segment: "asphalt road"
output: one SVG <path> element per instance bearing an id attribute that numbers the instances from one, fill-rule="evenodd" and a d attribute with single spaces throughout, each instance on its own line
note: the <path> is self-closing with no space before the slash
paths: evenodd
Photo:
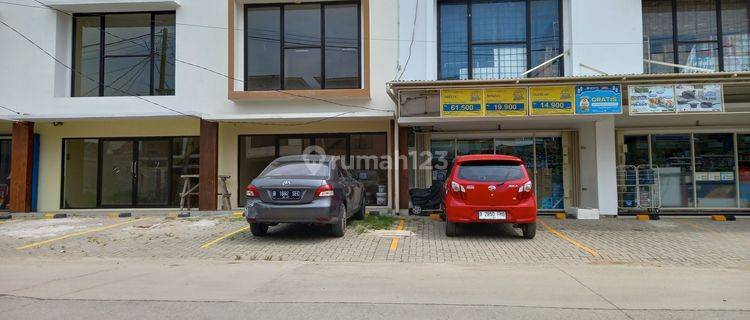
<path id="1" fill-rule="evenodd" d="M 722 268 L 657 267 L 622 265 L 592 265 L 486 264 L 482 265 L 373 263 L 322 263 L 279 261 L 131 260 L 79 259 L 71 260 L 46 260 L 13 258 L 0 261 L 0 318 L 5 319 L 263 319 L 483 319 L 750 319 L 750 270 Z"/>

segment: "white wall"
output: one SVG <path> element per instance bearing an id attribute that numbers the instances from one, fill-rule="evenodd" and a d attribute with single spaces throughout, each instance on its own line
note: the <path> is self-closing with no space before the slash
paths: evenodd
<path id="1" fill-rule="evenodd" d="M 612 116 L 579 125 L 579 139 L 580 183 L 581 187 L 580 194 L 580 208 L 598 208 L 601 215 L 617 215 L 616 164 L 616 146 L 614 120 Z"/>
<path id="2" fill-rule="evenodd" d="M 31 119 L 61 120 L 66 118 L 154 116 L 175 115 L 175 113 L 134 97 L 70 97 L 70 71 L 54 62 L 51 58 L 10 30 L 0 24 L 0 41 L 3 45 L 0 51 L 0 101 L 2 105 L 27 113 Z M 298 115 L 307 117 L 311 113 L 340 113 L 346 111 L 356 111 L 343 117 L 384 116 L 370 111 L 313 100 L 293 99 L 258 101 L 232 101 L 227 99 L 227 78 L 177 61 L 176 66 L 176 96 L 145 97 L 146 99 L 184 113 L 223 118 L 239 117 L 274 118 L 276 114 Z M 181 5 L 176 11 L 177 29 L 176 53 L 177 59 L 204 67 L 222 74 L 228 74 L 227 5 L 225 0 L 180 1 Z M 391 111 L 395 107 L 385 91 L 385 82 L 395 77 L 397 56 L 397 37 L 396 0 L 372 0 L 370 4 L 371 36 L 371 99 L 336 100 L 344 104 L 365 106 Z M 44 8 L 33 8 L 0 4 L 0 19 L 20 31 L 53 55 L 71 65 L 71 42 L 70 17 Z M 211 26 L 216 28 L 189 26 L 184 24 Z M 0 116 L 11 113 L 0 110 Z M 376 39 L 391 39 L 384 42 Z"/>
<path id="3" fill-rule="evenodd" d="M 564 41 L 570 49 L 568 70 L 572 68 L 572 74 L 568 71 L 567 75 L 599 75 L 600 73 L 581 67 L 580 64 L 587 65 L 609 74 L 638 74 L 643 72 L 642 15 L 641 2 L 637 0 L 570 0 L 568 4 L 570 6 L 569 15 L 564 17 L 569 22 L 570 34 Z"/>

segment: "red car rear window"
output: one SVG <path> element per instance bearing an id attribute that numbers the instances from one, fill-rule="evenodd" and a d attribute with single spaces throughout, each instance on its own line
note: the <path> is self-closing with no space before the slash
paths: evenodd
<path id="1" fill-rule="evenodd" d="M 459 164 L 457 175 L 461 180 L 479 181 L 503 182 L 513 180 L 517 180 L 525 178 L 524 170 L 519 163 L 507 161 L 474 161 L 472 162 L 466 162 Z"/>

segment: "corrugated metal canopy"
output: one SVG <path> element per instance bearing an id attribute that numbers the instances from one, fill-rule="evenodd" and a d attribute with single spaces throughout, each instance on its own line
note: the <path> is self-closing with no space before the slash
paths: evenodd
<path id="1" fill-rule="evenodd" d="M 562 77 L 528 78 L 481 80 L 407 80 L 391 81 L 387 83 L 389 89 L 395 92 L 403 90 L 452 88 L 481 87 L 526 86 L 549 85 L 569 85 L 603 83 L 621 84 L 678 83 L 725 83 L 750 84 L 750 72 L 714 72 L 710 73 L 682 73 L 660 74 L 629 74 Z"/>

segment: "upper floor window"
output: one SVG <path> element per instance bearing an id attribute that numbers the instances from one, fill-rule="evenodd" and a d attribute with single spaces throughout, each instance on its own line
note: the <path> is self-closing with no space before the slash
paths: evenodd
<path id="1" fill-rule="evenodd" d="M 331 89 L 359 89 L 361 85 L 361 68 L 360 3 L 351 1 L 295 4 L 245 5 L 245 90 L 253 91 L 266 90 Z"/>
<path id="2" fill-rule="evenodd" d="M 561 53 L 561 0 L 440 0 L 438 12 L 439 70 L 439 80 L 515 78 Z M 561 59 L 529 74 L 530 77 L 558 76 L 563 74 Z"/>
<path id="3" fill-rule="evenodd" d="M 644 54 L 645 59 L 717 71 L 750 71 L 750 3 L 746 0 L 643 0 Z M 650 63 L 645 63 L 645 72 L 652 73 L 695 72 L 694 70 Z"/>
<path id="4" fill-rule="evenodd" d="M 175 12 L 154 12 L 140 13 L 82 14 L 74 14 L 73 55 L 72 96 L 77 97 L 98 96 L 175 95 Z"/>

